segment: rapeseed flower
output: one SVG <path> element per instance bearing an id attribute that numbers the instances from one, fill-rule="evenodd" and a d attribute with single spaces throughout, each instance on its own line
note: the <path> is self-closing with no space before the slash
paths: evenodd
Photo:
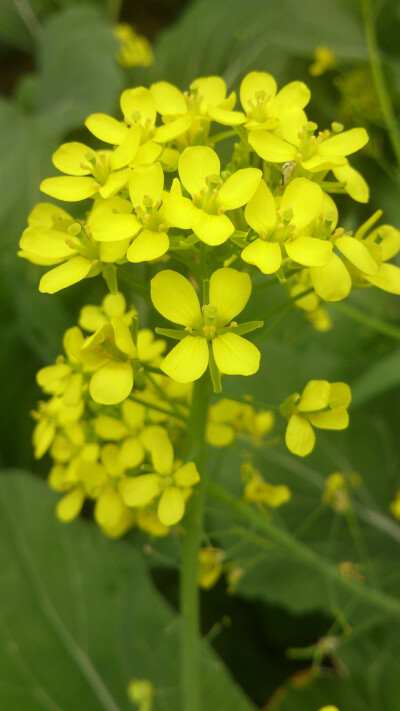
<path id="1" fill-rule="evenodd" d="M 210 362 L 211 374 L 215 370 L 214 363 L 220 373 L 250 375 L 259 369 L 260 351 L 240 335 L 259 327 L 262 322 L 252 322 L 239 326 L 231 320 L 243 310 L 250 296 L 251 290 L 251 281 L 249 275 L 229 268 L 220 268 L 212 274 L 209 285 L 209 303 L 200 308 L 200 304 L 194 288 L 188 280 L 177 272 L 165 270 L 157 274 L 151 281 L 151 296 L 154 306 L 166 319 L 184 326 L 185 330 L 176 331 L 157 329 L 159 333 L 169 335 L 180 341 L 162 362 L 161 369 L 174 380 L 184 383 L 191 382 L 201 377 Z"/>
<path id="2" fill-rule="evenodd" d="M 192 229 L 196 236 L 203 242 L 211 246 L 215 246 L 223 243 L 233 234 L 235 227 L 232 221 L 225 213 L 245 205 L 253 196 L 262 177 L 261 171 L 254 168 L 246 168 L 238 170 L 224 182 L 220 176 L 220 161 L 218 155 L 210 147 L 196 146 L 186 148 L 179 158 L 178 169 L 180 179 L 185 189 L 190 193 L 192 200 L 182 196 L 176 190 L 164 194 L 164 214 L 170 224 L 183 229 Z"/>
<path id="3" fill-rule="evenodd" d="M 286 445 L 291 452 L 300 456 L 305 456 L 313 450 L 316 438 L 313 427 L 323 429 L 342 430 L 348 426 L 349 420 L 347 409 L 351 401 L 351 391 L 347 384 L 340 382 L 332 383 L 322 380 L 314 380 L 309 382 L 301 394 L 295 393 L 287 398 L 280 407 L 281 414 L 288 419 L 285 437 Z"/>

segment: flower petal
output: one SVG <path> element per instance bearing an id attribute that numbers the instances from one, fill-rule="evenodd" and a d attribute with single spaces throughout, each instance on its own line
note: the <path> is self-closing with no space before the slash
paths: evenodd
<path id="1" fill-rule="evenodd" d="M 134 169 L 129 180 L 129 192 L 131 200 L 134 206 L 142 206 L 144 198 L 149 198 L 154 202 L 161 201 L 164 182 L 164 175 L 160 163 L 157 162 L 152 165 L 143 166 L 139 166 Z"/>
<path id="2" fill-rule="evenodd" d="M 133 372 L 132 367 L 128 363 L 113 361 L 109 361 L 100 367 L 92 376 L 90 383 L 90 394 L 94 401 L 101 404 L 110 405 L 120 403 L 128 397 L 131 392 L 133 385 Z"/>
<path id="3" fill-rule="evenodd" d="M 281 200 L 280 209 L 282 213 L 291 209 L 293 212 L 293 217 L 291 223 L 295 225 L 298 230 L 302 230 L 319 215 L 323 199 L 323 192 L 319 185 L 306 178 L 297 178 L 291 182 L 287 186 Z"/>
<path id="4" fill-rule="evenodd" d="M 24 231 L 20 241 L 19 246 L 23 249 L 38 256 L 54 259 L 64 259 L 71 256 L 75 251 L 66 243 L 66 239 L 70 236 L 65 232 L 45 227 L 27 227 Z"/>
<path id="5" fill-rule="evenodd" d="M 120 101 L 121 109 L 128 123 L 136 122 L 138 118 L 142 124 L 148 122 L 152 126 L 154 125 L 156 118 L 156 106 L 154 97 L 149 89 L 142 87 L 137 87 L 135 88 L 126 90 L 122 93 Z"/>
<path id="6" fill-rule="evenodd" d="M 201 101 L 201 109 L 204 110 L 204 103 L 206 106 L 210 105 L 217 106 L 223 102 L 226 96 L 226 85 L 224 80 L 219 76 L 210 76 L 206 77 L 202 77 L 195 80 L 190 84 L 190 89 L 192 93 L 196 93 L 197 98 Z"/>
<path id="7" fill-rule="evenodd" d="M 164 475 L 168 475 L 172 473 L 174 458 L 174 452 L 172 444 L 165 430 L 161 428 L 154 433 L 151 444 L 151 454 L 153 465 L 157 473 Z"/>
<path id="8" fill-rule="evenodd" d="M 364 128 L 354 128 L 331 137 L 321 143 L 318 148 L 318 154 L 325 156 L 345 156 L 360 150 L 369 140 L 367 132 Z"/>
<path id="9" fill-rule="evenodd" d="M 198 194 L 202 187 L 206 186 L 206 176 L 219 175 L 220 171 L 220 161 L 218 155 L 211 148 L 203 146 L 186 147 L 179 159 L 178 166 L 178 170 L 181 181 L 191 195 Z"/>
<path id="10" fill-rule="evenodd" d="M 316 267 L 325 266 L 329 262 L 332 252 L 333 245 L 330 241 L 323 240 L 306 236 L 300 236 L 292 240 L 285 243 L 285 248 L 289 257 L 296 262 L 302 265 L 311 267 L 312 266 Z"/>
<path id="11" fill-rule="evenodd" d="M 144 460 L 145 454 L 144 448 L 142 443 L 138 437 L 127 437 L 122 444 L 120 451 L 119 458 L 121 464 L 124 468 L 128 469 L 132 468 L 133 469 L 139 466 L 142 462 Z"/>
<path id="12" fill-rule="evenodd" d="M 289 420 L 285 435 L 285 442 L 290 452 L 299 456 L 306 456 L 313 450 L 315 443 L 315 435 L 312 427 L 306 418 L 293 414 Z"/>
<path id="13" fill-rule="evenodd" d="M 328 405 L 330 400 L 331 386 L 329 382 L 324 380 L 311 380 L 306 386 L 303 391 L 298 407 L 300 412 L 310 412 L 325 409 Z"/>
<path id="14" fill-rule="evenodd" d="M 171 225 L 183 229 L 190 229 L 194 220 L 198 217 L 199 208 L 198 210 L 189 199 L 181 195 L 164 192 L 162 210 L 166 220 Z"/>
<path id="15" fill-rule="evenodd" d="M 258 267 L 263 274 L 272 274 L 279 270 L 282 260 L 281 245 L 276 242 L 269 242 L 261 239 L 257 239 L 251 243 L 242 251 L 241 256 L 246 263 L 252 264 Z"/>
<path id="16" fill-rule="evenodd" d="M 133 237 L 140 231 L 142 225 L 134 214 L 117 214 L 106 214 L 100 215 L 91 220 L 90 225 L 90 229 L 95 240 L 99 242 L 111 242 L 118 241 Z"/>
<path id="17" fill-rule="evenodd" d="M 248 137 L 248 141 L 257 154 L 266 161 L 274 163 L 281 163 L 294 160 L 298 149 L 282 139 L 270 133 L 262 131 L 251 131 Z"/>
<path id="18" fill-rule="evenodd" d="M 142 130 L 139 125 L 135 125 L 130 128 L 121 142 L 111 155 L 110 158 L 110 167 L 114 170 L 118 170 L 128 165 L 134 158 L 139 148 L 142 134 Z"/>
<path id="19" fill-rule="evenodd" d="M 341 407 L 312 415 L 308 415 L 310 421 L 313 426 L 322 429 L 342 430 L 348 427 L 349 421 L 349 416 L 347 411 L 344 407 Z"/>
<path id="20" fill-rule="evenodd" d="M 84 144 L 79 142 L 69 142 L 61 145 L 55 152 L 52 157 L 52 161 L 57 169 L 64 173 L 75 176 L 85 176 L 91 174 L 91 166 L 88 162 L 86 155 L 88 153 L 93 153 L 92 149 Z M 89 164 L 87 168 L 82 168 L 81 163 Z"/>
<path id="21" fill-rule="evenodd" d="M 275 229 L 277 222 L 275 200 L 270 189 L 262 179 L 259 184 L 255 193 L 246 206 L 245 211 L 245 218 L 250 227 L 258 233 L 267 235 Z"/>
<path id="22" fill-rule="evenodd" d="M 209 444 L 215 447 L 223 447 L 227 446 L 233 442 L 235 438 L 235 432 L 232 426 L 223 423 L 217 422 L 208 422 L 206 429 L 206 439 Z"/>
<path id="23" fill-rule="evenodd" d="M 173 479 L 179 487 L 189 487 L 193 486 L 200 481 L 200 476 L 194 462 L 188 462 L 177 469 L 173 475 Z"/>
<path id="24" fill-rule="evenodd" d="M 192 116 L 186 112 L 184 115 L 157 128 L 153 137 L 157 143 L 166 143 L 175 139 L 188 131 L 192 123 Z"/>
<path id="25" fill-rule="evenodd" d="M 259 369 L 260 357 L 260 352 L 255 345 L 240 336 L 233 333 L 228 333 L 216 337 L 212 342 L 213 351 L 217 367 L 223 373 L 234 375 L 236 374 L 245 375 L 252 375 Z"/>
<path id="26" fill-rule="evenodd" d="M 156 275 L 151 281 L 151 297 L 155 307 L 166 319 L 184 326 L 201 327 L 203 322 L 201 314 L 199 300 L 192 284 L 184 277 L 180 274 L 171 270 L 163 270 Z"/>
<path id="27" fill-rule="evenodd" d="M 53 198 L 70 202 L 74 202 L 86 199 L 94 195 L 98 189 L 93 177 L 79 177 L 61 176 L 43 180 L 40 186 L 40 190 Z"/>
<path id="28" fill-rule="evenodd" d="M 241 83 L 240 90 L 240 100 L 244 110 L 247 112 L 254 106 L 256 99 L 256 94 L 263 92 L 266 97 L 269 96 L 274 97 L 276 93 L 277 87 L 276 82 L 273 76 L 265 72 L 261 72 L 253 71 L 246 75 Z"/>
<path id="29" fill-rule="evenodd" d="M 87 259 L 80 256 L 76 256 L 46 273 L 41 279 L 39 285 L 39 292 L 53 294 L 60 290 L 72 285 L 80 281 L 86 277 L 92 268 L 92 263 Z"/>
<path id="30" fill-rule="evenodd" d="M 164 81 L 160 81 L 151 85 L 150 90 L 155 100 L 157 112 L 162 115 L 177 115 L 186 113 L 187 107 L 185 98 L 182 92 L 172 84 Z"/>
<path id="31" fill-rule="evenodd" d="M 85 498 L 85 494 L 82 488 L 75 488 L 63 497 L 56 505 L 56 515 L 59 520 L 65 523 L 70 522 L 78 516 L 82 508 Z"/>
<path id="32" fill-rule="evenodd" d="M 172 526 L 179 522 L 183 517 L 185 509 L 185 502 L 183 493 L 178 487 L 168 487 L 162 494 L 158 506 L 157 513 L 161 523 L 167 526 Z"/>
<path id="33" fill-rule="evenodd" d="M 387 292 L 400 295 L 400 267 L 390 264 L 382 264 L 378 272 L 372 276 L 373 275 L 366 275 L 365 278 L 373 285 Z"/>
<path id="34" fill-rule="evenodd" d="M 120 492 L 123 499 L 128 506 L 135 507 L 143 507 L 149 504 L 156 498 L 160 491 L 161 485 L 161 479 L 160 475 L 153 473 L 129 478 L 122 481 L 120 487 Z"/>
<path id="35" fill-rule="evenodd" d="M 322 267 L 310 267 L 310 275 L 313 287 L 319 296 L 326 301 L 337 301 L 345 298 L 350 292 L 352 283 L 350 275 L 344 264 L 336 254 L 332 253 L 331 259 L 327 265 Z"/>
<path id="36" fill-rule="evenodd" d="M 145 229 L 137 236 L 127 251 L 127 258 L 130 262 L 137 263 L 145 261 L 149 261 L 157 259 L 165 254 L 169 248 L 169 242 L 168 235 L 164 232 L 156 232 Z"/>
<path id="37" fill-rule="evenodd" d="M 274 101 L 274 105 L 283 106 L 293 106 L 302 109 L 308 104 L 311 96 L 311 93 L 307 85 L 299 81 L 293 81 L 284 86 L 277 94 Z"/>
<path id="38" fill-rule="evenodd" d="M 200 209 L 196 209 L 192 216 L 191 227 L 198 238 L 203 242 L 211 246 L 216 246 L 224 243 L 234 231 L 234 226 L 230 219 L 224 214 L 218 215 L 214 214 L 210 214 Z"/>
<path id="39" fill-rule="evenodd" d="M 253 168 L 246 168 L 239 170 L 229 177 L 220 189 L 217 200 L 217 204 L 227 210 L 235 209 L 244 205 L 252 198 L 260 182 L 262 175 L 260 170 Z"/>
<path id="40" fill-rule="evenodd" d="M 220 268 L 213 273 L 210 279 L 209 292 L 209 303 L 217 307 L 218 313 L 217 317 L 219 326 L 223 326 L 231 322 L 233 318 L 243 310 L 249 300 L 252 288 L 250 276 L 246 273 L 229 268 Z"/>
<path id="41" fill-rule="evenodd" d="M 353 237 L 345 236 L 336 238 L 335 245 L 344 256 L 361 271 L 370 275 L 378 272 L 379 267 L 368 249 L 363 242 Z"/>
<path id="42" fill-rule="evenodd" d="M 209 356 L 207 342 L 205 338 L 197 336 L 196 337 L 188 336 L 179 342 L 170 352 L 162 362 L 161 368 L 169 377 L 178 382 L 185 383 L 193 382 L 202 376 L 208 366 Z"/>
<path id="43" fill-rule="evenodd" d="M 129 129 L 123 122 L 118 121 L 114 118 L 105 114 L 97 113 L 96 114 L 92 114 L 86 119 L 85 124 L 88 129 L 94 136 L 103 141 L 115 145 L 119 145 L 125 137 Z"/>
<path id="44" fill-rule="evenodd" d="M 369 200 L 369 187 L 362 175 L 346 162 L 345 166 L 332 168 L 334 175 L 338 181 L 346 183 L 345 188 L 346 192 L 356 201 L 362 203 L 367 203 Z"/>

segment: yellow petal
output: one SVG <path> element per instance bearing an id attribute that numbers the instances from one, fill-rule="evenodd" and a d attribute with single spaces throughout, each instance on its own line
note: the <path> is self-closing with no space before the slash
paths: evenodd
<path id="1" fill-rule="evenodd" d="M 281 247 L 279 243 L 266 241 L 259 239 L 257 239 L 251 243 L 242 251 L 241 256 L 246 263 L 252 264 L 258 267 L 263 274 L 272 274 L 279 270 L 282 260 Z"/>
<path id="2" fill-rule="evenodd" d="M 119 145 L 125 137 L 129 129 L 123 122 L 119 122 L 114 118 L 105 114 L 95 113 L 97 114 L 92 114 L 86 119 L 85 124 L 88 129 L 94 136 L 103 141 L 115 145 Z"/>
<path id="3" fill-rule="evenodd" d="M 134 206 L 142 206 L 144 198 L 149 198 L 154 202 L 161 201 L 164 183 L 164 175 L 160 163 L 157 162 L 152 165 L 146 166 L 139 166 L 134 169 L 129 180 L 129 192 L 131 200 Z"/>
<path id="4" fill-rule="evenodd" d="M 39 256 L 43 256 L 52 259 L 64 259 L 71 256 L 74 251 L 65 241 L 69 236 L 67 233 L 45 227 L 27 227 L 24 231 L 19 244 L 21 248 Z"/>
<path id="5" fill-rule="evenodd" d="M 154 125 L 156 117 L 156 106 L 154 97 L 149 89 L 142 87 L 137 87 L 135 88 L 126 90 L 122 93 L 120 101 L 121 109 L 128 123 L 134 123 L 139 119 L 142 124 L 148 122 L 150 126 Z"/>
<path id="6" fill-rule="evenodd" d="M 270 96 L 271 98 L 275 96 L 277 87 L 276 82 L 272 75 L 265 72 L 258 72 L 254 71 L 246 75 L 243 80 L 240 87 L 240 100 L 243 107 L 246 112 L 249 111 L 256 102 L 256 94 L 263 92 L 265 96 Z"/>
<path id="7" fill-rule="evenodd" d="M 187 383 L 192 382 L 200 378 L 207 368 L 209 357 L 207 342 L 205 338 L 188 336 L 179 342 L 170 352 L 163 361 L 160 368 L 171 378 L 176 381 L 182 383 Z"/>
<path id="8" fill-rule="evenodd" d="M 102 262 L 113 263 L 125 257 L 128 248 L 130 243 L 130 239 L 126 239 L 121 241 L 111 242 L 101 242 L 99 245 L 99 257 Z"/>
<path id="9" fill-rule="evenodd" d="M 279 127 L 277 131 L 277 134 L 286 141 L 296 146 L 300 144 L 299 133 L 303 127 L 307 124 L 307 117 L 304 111 L 297 106 L 292 105 L 290 106 L 282 106 L 279 110 Z"/>
<path id="10" fill-rule="evenodd" d="M 130 329 L 124 321 L 120 318 L 116 317 L 112 317 L 111 322 L 114 332 L 114 337 L 116 346 L 124 353 L 131 357 L 137 357 L 137 349 L 133 341 Z"/>
<path id="11" fill-rule="evenodd" d="M 224 80 L 218 76 L 211 76 L 207 77 L 202 77 L 195 80 L 190 84 L 190 89 L 192 93 L 196 93 L 197 98 L 201 100 L 201 107 L 203 111 L 208 105 L 217 106 L 224 101 L 226 94 L 226 85 Z"/>
<path id="12" fill-rule="evenodd" d="M 246 168 L 237 171 L 227 179 L 220 189 L 217 200 L 217 204 L 227 210 L 235 209 L 247 203 L 253 196 L 260 182 L 262 175 L 260 170 L 253 168 Z"/>
<path id="13" fill-rule="evenodd" d="M 116 194 L 119 190 L 125 186 L 129 179 L 131 171 L 129 167 L 118 171 L 110 173 L 106 181 L 103 186 L 99 190 L 99 194 L 104 198 L 109 198 Z"/>
<path id="14" fill-rule="evenodd" d="M 335 245 L 346 258 L 359 269 L 369 275 L 377 273 L 379 267 L 368 249 L 363 242 L 352 237 L 346 236 L 336 238 Z"/>
<path id="15" fill-rule="evenodd" d="M 200 476 L 194 462 L 188 462 L 182 466 L 177 469 L 173 475 L 173 478 L 178 487 L 189 487 L 193 486 L 200 481 Z"/>
<path id="16" fill-rule="evenodd" d="M 160 491 L 161 477 L 157 474 L 147 474 L 125 479 L 120 486 L 120 491 L 123 499 L 128 506 L 135 507 L 141 507 L 146 506 L 154 500 Z"/>
<path id="17" fill-rule="evenodd" d="M 118 170 L 128 165 L 134 158 L 138 150 L 141 140 L 142 130 L 140 126 L 136 125 L 130 127 L 127 133 L 121 142 L 111 155 L 110 158 L 110 167 L 114 170 Z"/>
<path id="18" fill-rule="evenodd" d="M 198 194 L 202 187 L 206 186 L 206 176 L 219 175 L 220 171 L 220 161 L 218 155 L 211 148 L 203 146 L 186 147 L 179 159 L 178 167 L 179 175 L 182 183 L 191 195 Z"/>
<path id="19" fill-rule="evenodd" d="M 130 428 L 134 430 L 143 424 L 145 416 L 145 410 L 144 406 L 130 400 L 126 400 L 122 405 L 122 409 L 123 417 L 125 421 Z"/>
<path id="20" fill-rule="evenodd" d="M 288 184 L 282 197 L 280 206 L 280 210 L 283 214 L 287 210 L 293 209 L 293 217 L 291 221 L 298 230 L 302 230 L 319 215 L 323 198 L 323 193 L 319 185 L 306 178 L 297 178 Z"/>
<path id="21" fill-rule="evenodd" d="M 184 115 L 157 128 L 154 134 L 154 140 L 158 143 L 166 143 L 175 139 L 188 131 L 192 123 L 192 115 L 185 113 Z"/>
<path id="22" fill-rule="evenodd" d="M 247 340 L 233 333 L 228 333 L 216 337 L 212 342 L 213 351 L 217 367 L 223 373 L 234 375 L 238 374 L 243 375 L 252 375 L 259 369 L 260 357 L 260 352 L 256 346 Z"/>
<path id="23" fill-rule="evenodd" d="M 275 98 L 274 105 L 283 106 L 294 106 L 303 109 L 309 102 L 311 95 L 309 88 L 303 82 L 297 81 L 293 81 L 284 86 L 278 93 Z"/>
<path id="24" fill-rule="evenodd" d="M 86 153 L 93 153 L 91 148 L 79 142 L 70 142 L 61 145 L 52 156 L 53 163 L 57 169 L 64 173 L 75 176 L 84 176 L 89 175 L 92 171 L 91 166 L 86 157 Z M 81 163 L 85 164 L 89 167 L 82 168 Z"/>
<path id="25" fill-rule="evenodd" d="M 131 164 L 131 167 L 135 167 L 146 164 L 151 164 L 159 158 L 162 152 L 163 148 L 152 140 L 149 140 L 142 144 L 139 148 Z"/>
<path id="26" fill-rule="evenodd" d="M 83 200 L 92 196 L 96 193 L 98 188 L 94 183 L 93 177 L 76 177 L 63 176 L 45 179 L 40 186 L 40 190 L 51 197 L 61 200 L 72 202 Z"/>
<path id="27" fill-rule="evenodd" d="M 122 444 L 119 456 L 120 461 L 123 467 L 127 469 L 138 467 L 142 462 L 144 460 L 145 454 L 144 448 L 142 443 L 138 437 L 127 437 Z"/>
<path id="28" fill-rule="evenodd" d="M 151 444 L 151 454 L 153 465 L 157 473 L 164 475 L 168 475 L 172 473 L 174 458 L 174 452 L 172 444 L 165 430 L 160 428 L 154 433 Z"/>
<path id="29" fill-rule="evenodd" d="M 400 295 L 400 268 L 391 264 L 382 264 L 378 272 L 373 275 L 369 275 L 365 277 L 371 284 L 387 292 Z"/>
<path id="30" fill-rule="evenodd" d="M 60 290 L 72 285 L 80 281 L 86 277 L 92 268 L 92 263 L 84 257 L 76 256 L 46 273 L 40 280 L 39 289 L 40 292 L 53 294 Z"/>
<path id="31" fill-rule="evenodd" d="M 364 128 L 354 128 L 338 134 L 324 141 L 319 145 L 318 149 L 319 155 L 329 156 L 333 156 L 337 155 L 344 156 L 348 155 L 361 149 L 369 140 L 368 134 Z"/>
<path id="32" fill-rule="evenodd" d="M 66 220 L 73 220 L 66 211 L 52 203 L 40 202 L 35 205 L 35 206 L 28 216 L 28 225 L 32 227 L 45 227 L 57 229 L 57 223 Z"/>
<path id="33" fill-rule="evenodd" d="M 213 214 L 209 214 L 202 209 L 197 209 L 192 214 L 191 227 L 198 238 L 207 245 L 216 246 L 224 243 L 234 231 L 234 226 L 230 219 L 224 214 L 219 215 Z"/>
<path id="34" fill-rule="evenodd" d="M 194 220 L 198 217 L 199 208 L 198 210 L 189 199 L 181 195 L 163 192 L 163 204 L 162 208 L 164 217 L 170 225 L 183 229 L 190 229 Z"/>
<path id="35" fill-rule="evenodd" d="M 187 107 L 184 95 L 179 89 L 169 82 L 161 81 L 151 85 L 150 90 L 155 100 L 157 112 L 162 115 L 177 115 L 186 113 Z"/>
<path id="36" fill-rule="evenodd" d="M 84 490 L 80 488 L 76 488 L 71 491 L 59 501 L 56 507 L 56 515 L 59 520 L 65 523 L 70 522 L 78 516 L 82 508 L 84 502 L 85 496 Z"/>
<path id="37" fill-rule="evenodd" d="M 322 267 L 310 267 L 310 275 L 313 287 L 319 296 L 326 301 L 337 301 L 345 298 L 350 292 L 352 284 L 350 274 L 340 259 L 336 254 L 332 253 L 331 259 L 327 265 Z"/>
<path id="38" fill-rule="evenodd" d="M 316 267 L 325 266 L 329 262 L 332 252 L 333 247 L 331 242 L 306 236 L 300 236 L 292 240 L 285 243 L 285 248 L 289 257 L 296 262 L 305 266 Z"/>
<path id="39" fill-rule="evenodd" d="M 156 275 L 151 281 L 151 298 L 156 309 L 167 319 L 173 322 L 186 326 L 201 327 L 203 321 L 202 320 L 199 301 L 196 293 L 190 282 L 180 274 L 171 270 L 163 270 Z"/>
<path id="40" fill-rule="evenodd" d="M 183 494 L 179 488 L 173 487 L 168 487 L 162 494 L 158 506 L 157 513 L 160 520 L 164 525 L 169 526 L 175 525 L 177 523 L 182 519 L 185 509 L 185 502 Z"/>
<path id="41" fill-rule="evenodd" d="M 322 429 L 342 430 L 348 427 L 349 421 L 349 416 L 347 410 L 344 408 L 340 407 L 328 411 L 311 415 L 308 415 L 310 421 L 313 426 Z"/>
<path id="42" fill-rule="evenodd" d="M 248 141 L 257 154 L 266 161 L 274 163 L 274 162 L 281 163 L 294 160 L 296 156 L 297 150 L 295 146 L 293 146 L 282 139 L 270 133 L 259 131 L 251 131 L 248 137 Z"/>
<path id="43" fill-rule="evenodd" d="M 169 242 L 168 235 L 164 232 L 157 232 L 150 230 L 144 229 L 135 239 L 127 251 L 127 258 L 130 262 L 137 263 L 145 261 L 149 261 L 157 259 L 165 254 L 169 248 Z"/>
<path id="44" fill-rule="evenodd" d="M 101 415 L 94 419 L 94 426 L 96 434 L 104 440 L 114 440 L 118 441 L 126 436 L 128 432 L 126 425 L 121 420 L 117 420 L 116 418 L 105 415 Z"/>
<path id="45" fill-rule="evenodd" d="M 133 371 L 131 365 L 123 362 L 109 361 L 98 369 L 93 375 L 90 382 L 90 392 L 92 399 L 101 404 L 110 405 L 119 403 L 126 399 L 131 392 L 133 385 Z"/>
<path id="46" fill-rule="evenodd" d="M 90 225 L 90 229 L 95 240 L 99 242 L 110 242 L 123 240 L 135 236 L 141 229 L 142 225 L 135 215 L 127 214 L 105 214 L 92 219 Z"/>
<path id="47" fill-rule="evenodd" d="M 331 390 L 331 386 L 328 381 L 322 380 L 313 380 L 308 383 L 303 391 L 298 407 L 300 412 L 310 412 L 325 409 L 329 403 Z"/>
<path id="48" fill-rule="evenodd" d="M 238 271 L 230 268 L 222 268 L 215 271 L 210 278 L 209 295 L 209 303 L 217 307 L 217 317 L 219 326 L 223 326 L 231 322 L 233 318 L 243 310 L 247 303 L 250 297 L 252 286 L 250 277 L 247 273 Z"/>
<path id="49" fill-rule="evenodd" d="M 369 200 L 369 188 L 365 180 L 362 175 L 347 163 L 342 167 L 333 168 L 333 173 L 338 181 L 346 183 L 345 190 L 355 201 L 362 203 L 367 203 Z"/>
<path id="50" fill-rule="evenodd" d="M 114 529 L 126 515 L 126 506 L 119 493 L 112 488 L 108 488 L 103 491 L 97 499 L 94 511 L 94 517 L 97 524 L 103 528 L 108 529 Z"/>
<path id="51" fill-rule="evenodd" d="M 329 402 L 331 408 L 343 407 L 346 408 L 350 405 L 352 396 L 350 387 L 346 383 L 342 382 L 335 382 L 331 384 L 331 390 Z"/>
<path id="52" fill-rule="evenodd" d="M 290 452 L 299 456 L 306 456 L 313 450 L 315 443 L 315 436 L 312 427 L 306 418 L 293 414 L 290 419 L 286 429 L 285 438 L 286 445 Z"/>
<path id="53" fill-rule="evenodd" d="M 246 206 L 245 211 L 245 218 L 250 227 L 259 234 L 269 234 L 275 229 L 277 221 L 275 200 L 270 189 L 262 179 L 259 184 L 255 193 Z"/>
<path id="54" fill-rule="evenodd" d="M 235 432 L 233 428 L 229 425 L 223 423 L 217 422 L 208 422 L 206 429 L 206 439 L 208 443 L 212 446 L 217 447 L 223 447 L 227 446 L 233 442 L 235 438 Z"/>
<path id="55" fill-rule="evenodd" d="M 56 431 L 56 425 L 54 421 L 43 419 L 36 424 L 34 429 L 33 436 L 34 455 L 36 459 L 40 459 L 49 448 L 53 441 Z"/>
<path id="56" fill-rule="evenodd" d="M 207 110 L 207 117 L 217 122 L 222 125 L 230 126 L 234 126 L 241 125 L 246 119 L 245 114 L 239 111 L 233 111 L 229 110 L 219 107 L 213 106 L 209 106 Z"/>
<path id="57" fill-rule="evenodd" d="M 303 160 L 301 164 L 304 169 L 311 172 L 316 172 L 329 170 L 331 169 L 335 172 L 337 167 L 345 166 L 347 162 L 346 157 L 333 155 L 334 156 L 327 156 L 316 154 L 307 160 Z"/>

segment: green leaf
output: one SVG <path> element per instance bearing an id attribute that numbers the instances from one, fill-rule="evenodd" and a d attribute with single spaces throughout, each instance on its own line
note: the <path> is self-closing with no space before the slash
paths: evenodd
<path id="1" fill-rule="evenodd" d="M 128 711 L 132 709 L 125 693 L 130 678 L 149 678 L 157 688 L 155 711 L 176 711 L 179 705 L 178 619 L 152 584 L 140 554 L 125 541 L 108 541 L 92 523 L 77 521 L 66 526 L 55 520 L 54 512 L 55 496 L 43 482 L 32 476 L 15 471 L 1 474 L 0 499 L 0 544 L 2 552 L 0 563 L 0 632 L 2 639 L 0 650 L 0 710 L 22 711 Z M 213 653 L 205 645 L 203 657 L 204 695 L 208 707 L 224 711 L 251 711 L 255 708 L 236 687 Z"/>
<path id="2" fill-rule="evenodd" d="M 381 358 L 374 363 L 357 378 L 351 385 L 352 393 L 352 409 L 363 405 L 372 399 L 400 385 L 400 351 L 396 351 Z"/>

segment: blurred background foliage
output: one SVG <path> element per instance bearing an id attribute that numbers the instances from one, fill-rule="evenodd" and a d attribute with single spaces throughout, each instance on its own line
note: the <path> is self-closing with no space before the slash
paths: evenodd
<path id="1" fill-rule="evenodd" d="M 400 226 L 399 180 L 370 73 L 360 5 L 356 0 L 192 0 L 90 0 L 2 0 L 0 7 L 0 307 L 2 396 L 0 400 L 0 466 L 34 471 L 34 475 L 4 472 L 0 486 L 1 595 L 0 711 L 77 711 L 124 711 L 130 707 L 125 691 L 130 677 L 149 677 L 157 686 L 156 710 L 177 710 L 177 571 L 179 542 L 175 537 L 149 545 L 137 532 L 120 542 L 107 542 L 88 520 L 64 527 L 53 519 L 54 497 L 43 481 L 48 463 L 33 462 L 30 441 L 32 423 L 29 415 L 39 395 L 34 373 L 60 353 L 62 332 L 75 322 L 81 305 L 103 297 L 106 285 L 92 279 L 54 296 L 38 294 L 40 269 L 15 257 L 29 209 L 40 199 L 39 182 L 54 173 L 50 156 L 60 142 L 73 139 L 89 141 L 82 124 L 89 112 L 117 112 L 121 89 L 162 79 L 184 88 L 197 76 L 221 73 L 230 89 L 237 89 L 244 74 L 252 70 L 270 71 L 281 84 L 297 78 L 307 82 L 313 92 L 309 115 L 323 129 L 335 121 L 367 127 L 372 140 L 354 163 L 371 184 L 371 203 L 362 206 L 341 195 L 338 201 L 343 226 L 352 229 L 379 207 L 384 210 L 384 222 Z M 208 518 L 211 543 L 223 547 L 239 576 L 227 595 L 225 579 L 203 596 L 205 695 L 208 708 L 224 710 L 314 711 L 326 703 L 337 704 L 341 711 L 399 711 L 400 663 L 400 574 L 397 566 L 400 528 L 388 510 L 399 487 L 400 340 L 378 331 L 377 321 L 400 325 L 400 299 L 373 289 L 351 294 L 350 304 L 374 319 L 374 324 L 352 320 L 337 305 L 328 306 L 335 328 L 320 335 L 295 311 L 283 321 L 271 320 L 272 331 L 261 344 L 263 369 L 245 384 L 252 395 L 276 404 L 311 378 L 348 381 L 353 389 L 350 430 L 318 437 L 317 449 L 305 462 L 288 455 L 283 447 L 253 449 L 249 442 L 212 458 L 218 480 L 236 496 L 241 497 L 240 462 L 246 452 L 269 482 L 289 484 L 293 500 L 272 517 L 275 523 L 336 569 L 340 563 L 348 563 L 342 579 L 363 581 L 378 591 L 377 601 L 361 597 L 309 561 L 261 538 L 236 514 L 210 499 Z M 379 2 L 378 37 L 394 106 L 400 105 L 399 2 Z M 123 69 L 116 61 L 117 43 L 111 28 L 119 19 L 130 23 L 154 42 L 155 62 L 150 68 Z M 346 515 L 320 502 L 327 476 L 336 471 L 359 476 Z M 317 45 L 327 45 L 335 54 L 337 66 L 321 76 L 310 76 L 309 69 Z M 254 317 L 283 301 L 281 289 L 256 292 L 248 311 Z M 243 382 L 233 383 L 230 391 L 243 392 Z M 230 671 L 221 672 L 221 659 Z"/>

